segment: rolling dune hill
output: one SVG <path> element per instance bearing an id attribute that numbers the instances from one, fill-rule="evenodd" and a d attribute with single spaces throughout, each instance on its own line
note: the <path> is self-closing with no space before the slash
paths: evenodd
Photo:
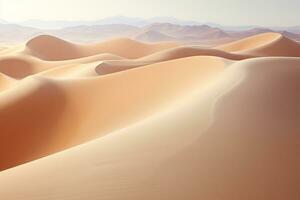
<path id="1" fill-rule="evenodd" d="M 184 45 L 176 42 L 145 43 L 126 38 L 118 38 L 94 44 L 78 44 L 49 35 L 43 35 L 32 38 L 25 45 L 5 46 L 0 52 L 0 198 L 7 200 L 79 200 L 83 199 L 146 200 L 158 199 L 173 200 L 189 199 L 226 200 L 298 200 L 300 174 L 299 144 L 300 56 L 300 44 L 279 33 L 272 32 L 259 34 L 243 39 L 209 48 L 198 45 Z M 169 25 L 168 30 L 180 28 Z M 209 27 L 201 27 L 204 31 Z"/>

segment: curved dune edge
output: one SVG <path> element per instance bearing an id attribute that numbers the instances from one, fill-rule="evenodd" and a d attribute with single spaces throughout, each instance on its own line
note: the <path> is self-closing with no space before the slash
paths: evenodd
<path id="1" fill-rule="evenodd" d="M 222 45 L 217 48 L 219 49 L 230 52 L 237 52 L 249 50 L 259 48 L 274 42 L 280 39 L 281 38 L 281 34 L 277 33 L 264 33 L 256 35 L 247 38 L 232 42 L 232 43 Z"/>
<path id="2" fill-rule="evenodd" d="M 298 172 L 300 165 L 298 150 L 299 135 L 298 110 L 294 108 L 299 102 L 300 58 L 258 58 L 238 62 L 228 67 L 214 83 L 206 88 L 197 90 L 186 99 L 158 114 L 127 128 L 110 134 L 86 144 L 68 150 L 0 173 L 0 196 L 8 200 L 21 199 L 27 200 L 32 199 L 33 195 L 45 199 L 84 199 L 88 198 L 115 199 L 170 199 L 179 200 L 186 198 L 193 200 L 220 198 L 224 200 L 256 199 L 261 200 L 281 200 L 283 196 L 287 199 L 296 200 L 300 197 L 297 183 L 299 179 Z M 142 68 L 125 72 L 128 74 L 142 70 Z"/>
<path id="3" fill-rule="evenodd" d="M 296 42 L 289 39 L 278 33 L 271 33 L 264 33 L 253 36 L 214 48 L 209 48 L 205 49 L 193 46 L 187 47 L 177 45 L 173 43 L 160 43 L 148 44 L 125 38 L 119 38 L 92 45 L 79 45 L 71 43 L 49 35 L 42 35 L 32 39 L 27 43 L 25 52 L 45 60 L 60 60 L 73 59 L 90 56 L 98 54 L 109 53 L 129 59 L 134 59 L 152 61 L 163 61 L 190 56 L 197 56 L 201 55 L 210 56 L 217 56 L 235 60 L 239 60 L 253 57 L 266 56 L 283 56 L 298 57 L 300 54 L 300 45 Z M 46 46 L 49 48 L 44 48 Z"/>
<path id="4" fill-rule="evenodd" d="M 44 62 L 39 60 L 34 57 L 25 56 L 23 55 L 15 54 L 13 55 L 0 57 L 0 72 L 12 78 L 17 79 L 21 79 L 47 69 L 54 66 L 54 63 L 50 63 Z"/>
<path id="5" fill-rule="evenodd" d="M 63 68 L 66 66 L 73 66 L 82 65 L 86 64 L 86 66 L 93 63 L 98 62 L 98 63 L 104 60 L 116 60 L 114 61 L 120 60 L 124 58 L 111 54 L 99 54 L 92 56 L 85 57 L 76 59 L 59 61 L 47 61 L 41 60 L 35 57 L 30 56 L 21 54 L 15 52 L 15 53 L 5 56 L 0 56 L 0 73 L 5 74 L 5 75 L 14 79 L 22 79 L 35 74 L 45 72 L 43 71 L 53 70 L 57 68 Z"/>
<path id="6" fill-rule="evenodd" d="M 21 80 L 14 88 L 0 93 L 0 120 L 1 136 L 6 138 L 0 141 L 0 155 L 1 159 L 0 168 L 3 170 L 82 143 L 101 136 L 134 123 L 160 111 L 188 94 L 205 86 L 207 82 L 223 71 L 226 63 L 223 59 L 214 57 L 192 57 L 155 64 L 132 70 L 101 77 L 63 79 L 47 78 L 39 74 Z"/>
<path id="7" fill-rule="evenodd" d="M 174 43 L 166 43 L 148 44 L 125 38 L 120 38 L 111 40 L 96 44 L 90 45 L 80 45 L 68 42 L 60 39 L 53 36 L 47 35 L 40 35 L 27 42 L 26 47 L 25 53 L 32 55 L 44 60 L 54 61 L 80 58 L 94 55 L 98 54 L 107 53 L 114 54 L 118 56 L 127 58 L 132 59 L 144 56 L 164 49 L 171 48 L 178 45 Z"/>
<path id="8" fill-rule="evenodd" d="M 217 47 L 218 49 L 229 52 L 233 52 L 238 54 L 242 54 L 256 56 L 279 56 L 296 57 L 300 57 L 300 44 L 287 38 L 282 35 L 278 33 L 263 33 L 247 38 L 234 42 Z"/>
<path id="9" fill-rule="evenodd" d="M 170 43 L 148 44 L 140 43 L 133 40 L 125 39 L 116 39 L 93 45 L 85 46 L 70 43 L 51 36 L 44 35 L 36 37 L 27 43 L 27 47 L 25 53 L 21 54 L 16 51 L 9 54 L 4 54 L 0 60 L 0 72 L 15 79 L 21 79 L 39 73 L 52 76 L 57 72 L 60 78 L 64 76 L 64 71 L 66 71 L 65 76 L 71 78 L 74 74 L 74 77 L 86 77 L 109 74 L 147 65 L 186 57 L 199 56 L 216 56 L 232 60 L 240 60 L 257 57 L 274 56 L 279 56 L 296 57 L 300 56 L 300 45 L 297 43 L 288 39 L 277 33 L 264 33 L 215 48 L 210 49 L 206 49 L 195 46 L 179 46 L 173 47 Z M 51 56 L 48 58 L 43 58 L 43 56 Z M 30 57 L 28 53 L 33 55 Z M 77 68 L 80 71 L 76 72 Z"/>

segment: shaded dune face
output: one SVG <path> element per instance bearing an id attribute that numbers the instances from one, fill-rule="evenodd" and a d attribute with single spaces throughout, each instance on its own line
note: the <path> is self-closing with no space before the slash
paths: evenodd
<path id="1" fill-rule="evenodd" d="M 299 153 L 299 143 L 300 139 L 299 128 L 300 107 L 298 106 L 300 98 L 299 92 L 300 76 L 300 59 L 271 59 L 246 61 L 235 67 L 246 77 L 239 84 L 217 101 L 214 116 L 214 121 L 209 129 L 205 132 L 190 146 L 167 162 L 165 167 L 170 170 L 158 175 L 158 185 L 161 190 L 159 194 L 161 199 L 181 199 L 185 197 L 189 199 L 222 199 L 226 200 L 253 199 L 271 199 L 275 200 L 286 199 L 295 200 L 300 198 L 298 182 L 300 178 L 298 171 L 300 166 Z"/>
<path id="2" fill-rule="evenodd" d="M 77 46 L 73 44 L 55 37 L 47 35 L 40 35 L 42 36 L 38 36 L 27 42 L 26 47 L 26 52 L 27 52 L 32 55 L 44 60 L 60 60 L 73 59 L 83 57 L 85 56 L 82 51 L 81 52 Z"/>
<path id="3" fill-rule="evenodd" d="M 0 166 L 0 171 L 29 161 L 35 159 L 48 153 L 48 146 L 52 146 L 52 138 L 55 138 L 56 131 L 60 125 L 62 119 L 66 101 L 64 95 L 55 84 L 44 80 L 28 80 L 26 88 L 21 86 L 13 90 L 2 93 L 0 101 L 0 127 L 1 131 L 0 136 L 0 155 L 1 159 Z"/>
<path id="4" fill-rule="evenodd" d="M 17 58 L 10 58 L 6 59 L 0 59 L 0 72 L 6 75 L 15 79 L 21 79 L 33 74 L 34 74 L 35 71 L 33 66 L 32 63 L 28 62 L 25 60 Z"/>

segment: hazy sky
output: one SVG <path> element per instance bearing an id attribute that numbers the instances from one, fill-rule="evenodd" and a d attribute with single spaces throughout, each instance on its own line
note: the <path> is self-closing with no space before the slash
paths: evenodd
<path id="1" fill-rule="evenodd" d="M 290 25 L 300 25 L 300 0 L 0 0 L 0 18 L 10 21 L 21 21 L 31 19 L 39 19 L 54 20 L 58 19 L 71 20 L 84 20 L 99 19 L 119 15 L 148 18 L 159 16 L 168 16 L 190 20 L 196 20 L 200 22 L 214 22 L 229 25 L 277 25 L 281 26 Z"/>

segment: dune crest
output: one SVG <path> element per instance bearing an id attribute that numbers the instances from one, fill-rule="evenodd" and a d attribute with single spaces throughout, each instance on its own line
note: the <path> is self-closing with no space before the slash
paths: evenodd
<path id="1" fill-rule="evenodd" d="M 255 56 L 279 56 L 296 57 L 300 57 L 300 44 L 287 38 L 282 35 L 278 33 L 265 33 L 257 35 L 247 38 L 228 44 L 216 48 L 218 49 L 230 52 L 234 52 L 240 54 L 250 55 Z"/>

